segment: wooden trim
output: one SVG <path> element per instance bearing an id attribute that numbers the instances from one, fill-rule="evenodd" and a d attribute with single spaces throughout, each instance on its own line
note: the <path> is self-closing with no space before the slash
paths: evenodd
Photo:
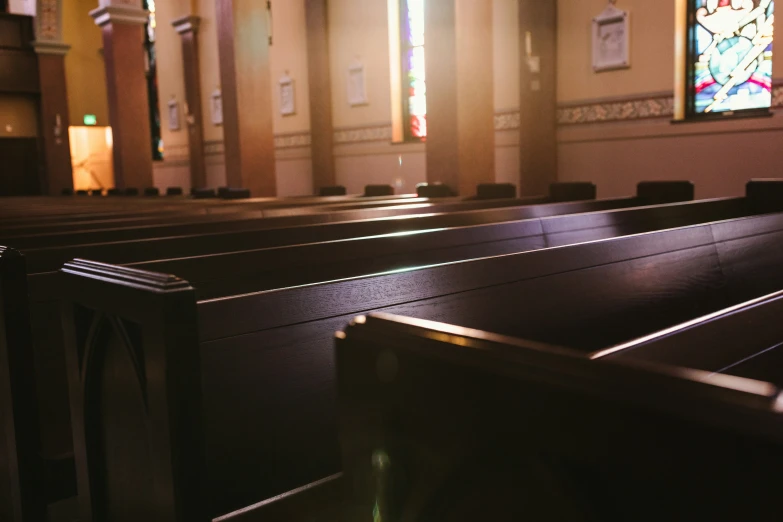
<path id="1" fill-rule="evenodd" d="M 267 3 L 236 0 L 217 0 L 216 13 L 221 84 L 226 173 L 227 184 L 234 187 L 249 188 L 254 196 L 276 196 L 276 190 L 271 73 L 269 59 L 269 33 Z"/>
<path id="2" fill-rule="evenodd" d="M 557 180 L 557 14 L 556 2 L 533 0 L 520 0 L 519 7 L 520 51 L 520 195 L 527 195 L 545 193 L 549 184 Z M 537 58 L 540 70 L 536 72 L 532 71 L 528 58 Z M 530 34 L 532 49 L 529 57 L 526 34 Z"/>
<path id="3" fill-rule="evenodd" d="M 200 18 L 195 16 L 186 16 L 171 22 L 181 37 L 186 100 L 188 112 L 185 116 L 188 133 L 189 145 L 189 158 L 192 187 L 203 188 L 207 186 L 203 125 L 203 113 L 199 56 L 199 49 L 198 30 Z"/>
<path id="4" fill-rule="evenodd" d="M 328 0 L 305 0 L 307 39 L 309 90 L 313 187 L 316 191 L 321 187 L 336 185 L 336 176 L 334 156 L 334 137 L 330 67 L 329 33 L 328 16 Z"/>

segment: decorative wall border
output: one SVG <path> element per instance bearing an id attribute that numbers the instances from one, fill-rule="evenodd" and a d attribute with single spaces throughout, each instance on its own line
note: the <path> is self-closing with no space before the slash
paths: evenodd
<path id="1" fill-rule="evenodd" d="M 674 93 L 658 93 L 625 98 L 579 102 L 571 104 L 562 104 L 558 107 L 557 116 L 558 124 L 563 125 L 625 121 L 658 118 L 670 118 L 674 116 Z M 783 84 L 775 84 L 772 90 L 772 108 L 778 108 L 783 107 Z"/>
<path id="2" fill-rule="evenodd" d="M 334 144 L 339 145 L 347 145 L 360 143 L 381 142 L 392 142 L 392 125 L 388 123 L 363 126 L 337 128 L 334 132 Z M 309 131 L 275 134 L 274 141 L 276 150 L 306 148 L 311 146 L 312 138 Z M 520 113 L 516 108 L 498 112 L 494 116 L 494 127 L 496 131 L 506 131 L 520 129 Z M 222 140 L 209 140 L 204 143 L 205 156 L 212 156 L 224 154 L 224 145 Z M 178 150 L 178 155 L 182 152 Z"/>
<path id="3" fill-rule="evenodd" d="M 343 144 L 367 142 L 380 141 L 392 141 L 392 124 L 377 124 L 375 125 L 356 127 L 347 127 L 335 129 L 334 136 L 334 144 Z"/>

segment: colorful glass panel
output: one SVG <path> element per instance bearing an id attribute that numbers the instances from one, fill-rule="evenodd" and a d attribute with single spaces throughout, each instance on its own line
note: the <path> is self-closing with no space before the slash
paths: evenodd
<path id="1" fill-rule="evenodd" d="M 691 77 L 691 110 L 694 115 L 767 108 L 771 107 L 772 89 L 772 52 L 774 21 L 774 0 L 691 0 L 693 6 L 690 31 Z"/>
<path id="2" fill-rule="evenodd" d="M 144 0 L 144 7 L 149 13 L 149 17 L 145 29 L 145 55 L 147 70 L 147 84 L 149 107 L 149 115 L 151 131 L 151 147 L 152 155 L 154 160 L 163 160 L 163 143 L 161 133 L 161 124 L 159 106 L 159 99 L 157 79 L 157 66 L 155 42 L 156 40 L 156 5 L 155 0 Z"/>
<path id="3" fill-rule="evenodd" d="M 406 72 L 404 78 L 407 97 L 408 134 L 411 138 L 424 140 L 427 134 L 426 113 L 426 89 L 424 37 L 424 0 L 406 0 L 405 34 L 403 36 L 405 50 L 403 54 Z"/>

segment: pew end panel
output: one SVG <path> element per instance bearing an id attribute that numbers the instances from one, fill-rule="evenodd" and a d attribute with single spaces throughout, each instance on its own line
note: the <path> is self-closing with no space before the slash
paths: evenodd
<path id="1" fill-rule="evenodd" d="M 710 516 L 725 520 L 740 518 L 766 519 L 778 512 L 775 491 L 781 486 L 778 470 L 783 458 L 782 418 L 777 406 L 779 389 L 767 383 L 736 378 L 707 383 L 705 373 L 680 368 L 595 361 L 561 348 L 426 321 L 376 314 L 352 322 L 336 339 L 339 410 L 344 476 L 350 497 L 347 501 L 348 520 L 359 520 L 379 504 L 391 518 L 418 521 L 441 519 L 475 520 L 468 513 L 477 506 L 499 506 L 497 516 L 558 520 L 688 520 Z"/>
<path id="2" fill-rule="evenodd" d="M 62 268 L 62 311 L 80 510 L 83 521 L 114 522 L 138 520 L 199 521 L 207 519 L 202 487 L 204 468 L 201 417 L 201 386 L 195 293 L 187 282 L 175 277 L 76 259 Z"/>
<path id="3" fill-rule="evenodd" d="M 0 324 L 0 414 L 2 423 L 0 431 L 0 519 L 16 522 L 32 522 L 44 519 L 47 499 L 44 484 L 44 469 L 39 457 L 40 443 L 40 433 L 35 386 L 35 375 L 28 307 L 25 258 L 16 250 L 0 246 Z"/>

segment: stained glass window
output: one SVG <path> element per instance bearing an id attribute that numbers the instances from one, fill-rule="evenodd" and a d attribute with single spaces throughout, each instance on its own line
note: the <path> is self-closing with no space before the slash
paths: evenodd
<path id="1" fill-rule="evenodd" d="M 403 84 L 402 88 L 405 122 L 405 136 L 407 140 L 425 140 L 427 133 L 426 112 L 427 114 L 426 97 L 424 14 L 424 0 L 401 0 L 401 42 L 402 80 Z"/>
<path id="2" fill-rule="evenodd" d="M 148 21 L 145 27 L 145 42 L 144 46 L 145 52 L 150 125 L 151 129 L 151 147 L 152 155 L 154 160 L 163 160 L 163 142 L 161 136 L 161 129 L 158 90 L 156 68 L 157 64 L 155 44 L 157 23 L 156 22 L 156 0 L 144 0 L 144 7 L 149 13 Z"/>
<path id="3" fill-rule="evenodd" d="M 690 0 L 688 50 L 689 88 L 688 105 L 690 116 L 723 115 L 727 112 L 768 109 L 771 105 L 772 77 L 772 53 L 774 18 L 774 0 Z"/>

